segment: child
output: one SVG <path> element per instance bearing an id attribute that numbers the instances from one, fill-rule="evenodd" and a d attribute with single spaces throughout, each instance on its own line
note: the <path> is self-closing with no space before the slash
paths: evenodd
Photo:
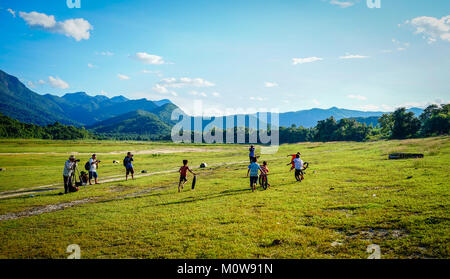
<path id="1" fill-rule="evenodd" d="M 267 179 L 267 175 L 269 171 L 269 170 L 267 166 L 267 163 L 268 162 L 264 161 L 262 166 L 261 167 L 262 170 L 264 174 L 263 173 L 260 177 L 260 185 L 264 186 L 262 185 L 264 182 L 263 178 L 264 179 L 267 181 L 268 177 Z M 267 183 L 267 187 L 270 187 L 270 185 L 271 184 Z"/>
<path id="2" fill-rule="evenodd" d="M 295 169 L 295 177 L 297 181 L 302 182 L 300 181 L 304 180 L 303 171 L 303 162 L 300 158 L 300 156 L 298 153 L 296 156 L 296 159 L 294 159 Z"/>
<path id="3" fill-rule="evenodd" d="M 178 188 L 178 192 L 181 192 L 181 189 L 183 189 L 185 184 L 187 181 L 187 170 L 195 176 L 196 175 L 188 166 L 188 160 L 183 160 L 183 165 L 179 170 L 180 174 L 180 178 Z"/>
<path id="4" fill-rule="evenodd" d="M 293 171 L 291 170 L 295 169 L 295 165 L 294 161 L 297 157 L 298 154 L 300 156 L 301 155 L 300 152 L 297 152 L 297 154 L 294 154 L 288 155 L 288 157 L 291 156 L 291 162 L 287 164 L 288 166 L 291 165 L 291 167 L 290 171 Z"/>
<path id="5" fill-rule="evenodd" d="M 254 156 L 251 163 L 248 167 L 247 177 L 248 177 L 250 173 L 250 185 L 252 189 L 252 192 L 254 192 L 256 185 L 258 181 L 258 171 L 260 171 L 263 175 L 263 171 L 261 168 L 259 164 L 257 164 L 257 160 Z"/>

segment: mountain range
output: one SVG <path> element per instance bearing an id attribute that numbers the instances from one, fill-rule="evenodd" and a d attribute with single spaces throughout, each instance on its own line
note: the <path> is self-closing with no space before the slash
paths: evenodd
<path id="1" fill-rule="evenodd" d="M 86 128 L 98 133 L 129 133 L 138 134 L 167 133 L 175 123 L 170 119 L 172 111 L 178 107 L 169 100 L 152 101 L 145 99 L 132 100 L 123 96 L 109 97 L 101 95 L 91 96 L 84 92 L 68 93 L 61 97 L 49 94 L 41 95 L 27 88 L 19 79 L 0 70 L 0 113 L 23 122 L 41 125 L 47 125 L 56 122 Z M 323 120 L 332 116 L 337 120 L 345 118 L 353 118 L 362 123 L 376 124 L 377 120 L 384 112 L 369 112 L 332 107 L 328 109 L 319 109 L 301 110 L 293 112 L 280 113 L 279 118 L 280 126 L 289 127 L 293 125 L 307 127 L 314 127 L 319 120 Z M 424 111 L 419 108 L 413 108 L 408 111 L 412 111 L 418 116 Z M 248 125 L 249 118 L 257 115 L 246 115 L 246 125 Z M 203 121 L 203 128 L 211 121 Z"/>

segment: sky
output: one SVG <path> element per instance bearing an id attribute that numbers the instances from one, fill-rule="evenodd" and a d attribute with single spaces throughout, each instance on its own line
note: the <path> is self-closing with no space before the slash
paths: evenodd
<path id="1" fill-rule="evenodd" d="M 62 96 L 66 93 L 83 91 L 90 95 L 123 96 L 133 99 L 146 98 L 150 100 L 169 99 L 189 113 L 195 113 L 192 107 L 200 102 L 214 114 L 254 109 L 259 110 L 295 111 L 304 109 L 336 107 L 369 111 L 391 111 L 398 107 L 423 107 L 432 103 L 447 103 L 450 99 L 450 0 L 380 0 L 380 7 L 370 8 L 366 0 L 180 0 L 126 0 L 80 0 L 80 7 L 69 7 L 66 0 L 30 1 L 0 0 L 0 69 L 17 77 L 36 93 Z"/>

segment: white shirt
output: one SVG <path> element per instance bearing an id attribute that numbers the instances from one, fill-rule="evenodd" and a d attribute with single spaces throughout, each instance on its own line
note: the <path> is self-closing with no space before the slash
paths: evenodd
<path id="1" fill-rule="evenodd" d="M 93 165 L 94 159 L 92 158 L 90 158 L 89 162 L 90 166 L 90 170 L 88 171 L 92 172 L 96 172 L 96 167 L 98 166 L 94 163 Z"/>
<path id="2" fill-rule="evenodd" d="M 300 158 L 296 158 L 295 160 L 294 158 L 295 168 L 295 169 L 299 170 L 303 169 L 303 162 Z"/>
<path id="3" fill-rule="evenodd" d="M 73 172 L 73 167 L 75 163 L 76 162 L 72 162 L 69 160 L 68 159 L 65 163 L 63 172 L 63 176 L 71 176 Z"/>

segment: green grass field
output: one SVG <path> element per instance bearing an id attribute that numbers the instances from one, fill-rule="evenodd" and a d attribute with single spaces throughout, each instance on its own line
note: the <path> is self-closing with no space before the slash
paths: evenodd
<path id="1" fill-rule="evenodd" d="M 364 259 L 368 257 L 367 247 L 372 244 L 379 245 L 383 259 L 412 258 L 449 258 L 450 250 L 449 205 L 450 137 L 397 141 L 322 143 L 310 143 L 281 146 L 278 153 L 260 156 L 269 163 L 271 188 L 266 191 L 259 189 L 252 194 L 247 176 L 247 146 L 233 145 L 197 145 L 162 143 L 95 141 L 70 142 L 31 140 L 0 140 L 0 193 L 0 258 L 67 258 L 67 245 L 79 244 L 82 258 L 253 258 L 261 259 L 342 258 Z M 94 151 L 102 162 L 99 169 L 100 180 L 112 180 L 97 186 L 88 186 L 73 194 L 61 195 L 62 167 L 69 154 L 76 153 L 81 160 L 80 170 Z M 196 189 L 185 188 L 182 193 L 177 193 L 178 170 L 183 159 L 190 159 L 190 164 L 199 174 Z M 285 155 L 301 151 L 304 160 L 310 163 L 305 181 L 298 183 L 286 165 L 290 159 Z M 134 164 L 137 171 L 145 170 L 149 173 L 132 181 L 124 181 L 124 170 L 122 164 L 112 164 L 113 160 L 122 160 L 127 151 L 137 151 Z M 388 154 L 394 152 L 410 152 L 426 154 L 424 159 L 400 160 L 388 160 Z M 209 164 L 207 169 L 197 169 L 201 162 Z"/>

